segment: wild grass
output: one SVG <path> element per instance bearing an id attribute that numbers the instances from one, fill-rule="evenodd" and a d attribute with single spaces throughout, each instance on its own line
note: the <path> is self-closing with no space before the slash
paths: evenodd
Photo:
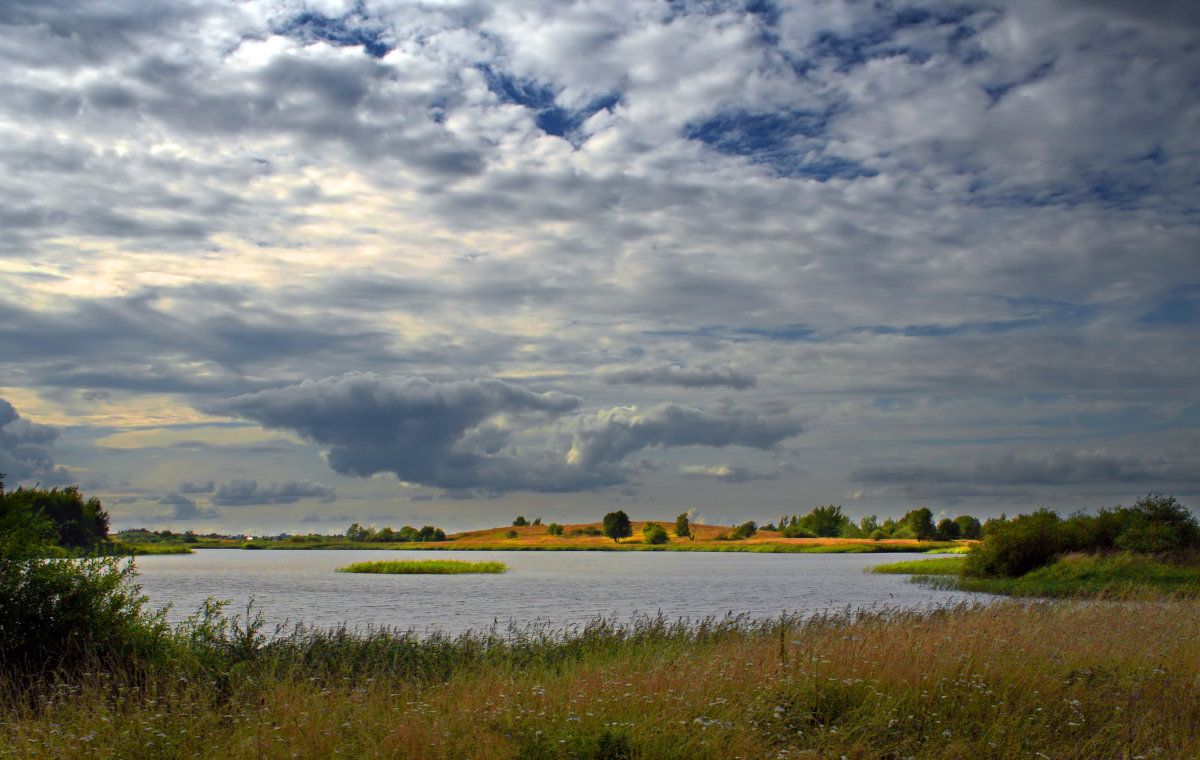
<path id="1" fill-rule="evenodd" d="M 351 573 L 398 574 L 472 574 L 476 573 L 497 574 L 507 572 L 507 566 L 500 562 L 471 562 L 456 560 L 404 560 L 394 561 L 383 560 L 376 561 L 356 563 L 337 569 L 337 572 Z"/>
<path id="2" fill-rule="evenodd" d="M 958 575 L 961 571 L 964 560 L 960 557 L 953 557 L 949 558 L 936 558 L 888 563 L 877 565 L 870 569 L 872 573 L 887 574 L 934 575 Z"/>
<path id="3" fill-rule="evenodd" d="M 963 558 L 932 559 L 882 564 L 871 568 L 872 573 L 913 574 L 913 580 L 942 588 L 957 590 L 1030 597 L 1088 597 L 1172 594 L 1186 596 L 1200 596 L 1200 568 L 1194 562 L 1182 564 L 1151 556 L 1123 552 L 1111 554 L 1071 554 L 1061 557 L 1052 563 L 1017 577 L 971 577 L 962 573 L 966 566 Z"/>
<path id="4" fill-rule="evenodd" d="M 763 621 L 733 618 L 685 623 L 646 617 L 624 625 L 603 619 L 567 632 L 537 628 L 492 630 L 454 637 L 380 631 L 296 630 L 285 636 L 259 638 L 253 621 L 199 617 L 180 640 L 194 642 L 172 667 L 97 673 L 49 684 L 32 698 L 1 684 L 0 758 L 131 758 L 448 758 L 884 758 L 1200 758 L 1200 601 L 1165 597 L 1110 602 L 1016 602 L 926 610 L 885 609 Z M 217 659 L 203 666 L 202 652 Z"/>

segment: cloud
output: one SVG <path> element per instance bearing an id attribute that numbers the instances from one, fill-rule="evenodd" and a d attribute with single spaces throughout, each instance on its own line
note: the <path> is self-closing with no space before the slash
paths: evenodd
<path id="1" fill-rule="evenodd" d="M 331 502 L 337 499 L 336 491 L 329 487 L 309 481 L 286 481 L 261 485 L 253 479 L 234 479 L 218 486 L 210 499 L 213 504 L 221 506 L 242 506 L 276 504 L 291 504 L 302 500 L 313 499 L 323 502 Z"/>
<path id="2" fill-rule="evenodd" d="M 755 386 L 756 377 L 727 367 L 718 369 L 700 367 L 695 369 L 685 368 L 669 365 L 661 365 L 643 369 L 628 369 L 608 373 L 602 376 L 603 381 L 610 384 L 647 384 L 666 385 L 691 388 L 726 386 L 740 391 Z"/>
<path id="3" fill-rule="evenodd" d="M 1131 483 L 1169 484 L 1200 483 L 1200 474 L 1191 463 L 1161 457 L 1114 454 L 1104 450 L 1084 451 L 1053 450 L 1021 453 L 1005 453 L 986 460 L 957 465 L 878 465 L 859 468 L 853 471 L 852 477 L 860 482 L 902 484 L 980 484 L 994 486 L 1032 486 Z"/>
<path id="4" fill-rule="evenodd" d="M 722 465 L 713 466 L 699 465 L 686 465 L 679 469 L 685 476 L 711 477 L 722 483 L 743 483 L 756 480 L 773 480 L 779 477 L 778 473 L 761 473 L 755 472 L 746 467 Z"/>
<path id="5" fill-rule="evenodd" d="M 55 468 L 51 449 L 62 433 L 56 427 L 35 423 L 21 417 L 12 404 L 0 398 L 0 471 L 6 474 L 9 483 L 15 483 L 37 479 L 46 484 L 56 484 L 65 482 L 69 475 L 63 467 Z"/>
<path id="6" fill-rule="evenodd" d="M 159 499 L 158 503 L 173 507 L 173 511 L 168 519 L 179 520 L 204 519 L 213 519 L 219 517 L 220 513 L 215 509 L 199 507 L 195 500 L 176 492 L 172 492 Z"/>
<path id="7" fill-rule="evenodd" d="M 185 494 L 204 494 L 213 492 L 215 488 L 215 484 L 213 480 L 193 483 L 184 481 L 180 484 L 178 492 Z"/>
<path id="8" fill-rule="evenodd" d="M 714 412 L 672 404 L 663 404 L 642 412 L 635 408 L 621 408 L 605 411 L 580 420 L 567 461 L 578 468 L 590 470 L 618 462 L 631 453 L 645 449 L 689 446 L 718 447 L 737 445 L 769 450 L 785 439 L 800 434 L 804 429 L 804 421 L 784 412 L 759 412 L 742 409 L 730 409 Z"/>
<path id="9" fill-rule="evenodd" d="M 268 427 L 292 430 L 308 440 L 328 447 L 327 461 L 336 472 L 364 477 L 390 471 L 403 481 L 440 487 L 450 492 L 498 493 L 512 490 L 573 491 L 623 483 L 626 477 L 625 456 L 647 448 L 744 445 L 765 450 L 804 429 L 801 422 L 784 413 L 728 409 L 712 412 L 668 404 L 641 411 L 627 407 L 571 419 L 561 424 L 554 438 L 559 448 L 517 444 L 514 439 L 579 408 L 581 399 L 558 392 L 537 393 L 494 379 L 435 382 L 413 377 L 390 377 L 356 373 L 237 397 L 205 405 L 206 411 L 247 418 Z"/>

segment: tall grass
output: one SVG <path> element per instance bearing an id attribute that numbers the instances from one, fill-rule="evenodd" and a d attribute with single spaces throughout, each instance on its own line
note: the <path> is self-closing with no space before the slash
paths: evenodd
<path id="1" fill-rule="evenodd" d="M 898 758 L 1192 758 L 1200 756 L 1200 601 L 1163 598 L 1112 603 L 1002 603 L 926 610 L 883 609 L 761 621 L 737 617 L 688 623 L 651 616 L 623 624 L 602 618 L 578 629 L 497 628 L 459 636 L 418 637 L 410 632 L 295 629 L 277 637 L 262 636 L 260 619 L 200 615 L 178 636 L 194 659 L 151 671 L 101 672 L 49 685 L 35 701 L 0 691 L 7 704 L 0 725 L 0 757 L 25 758 L 431 758 Z M 196 651 L 216 659 L 204 666 Z"/>
<path id="2" fill-rule="evenodd" d="M 471 562 L 456 560 L 410 560 L 392 561 L 383 560 L 376 561 L 356 563 L 337 569 L 337 572 L 350 573 L 395 574 L 461 574 L 476 573 L 499 574 L 507 571 L 507 566 L 500 562 Z"/>

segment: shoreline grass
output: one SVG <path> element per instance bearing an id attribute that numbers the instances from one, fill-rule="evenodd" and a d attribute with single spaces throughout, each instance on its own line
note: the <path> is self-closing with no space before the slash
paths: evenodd
<path id="1" fill-rule="evenodd" d="M 356 563 L 339 568 L 335 572 L 347 573 L 396 574 L 498 574 L 507 572 L 507 565 L 499 562 L 470 562 L 458 560 L 403 560 L 397 561 L 382 560 L 378 561 Z"/>
<path id="2" fill-rule="evenodd" d="M 1019 577 L 971 577 L 962 574 L 964 558 L 951 558 L 920 560 L 884 564 L 870 568 L 872 573 L 912 574 L 912 581 L 950 590 L 988 593 L 1010 596 L 1056 598 L 1081 598 L 1114 596 L 1125 597 L 1163 594 L 1200 597 L 1200 567 L 1170 563 L 1150 556 L 1124 552 L 1104 555 L 1074 554 L 1061 557 L 1051 564 L 1031 571 Z"/>
<path id="3" fill-rule="evenodd" d="M 211 646 L 173 664 L 125 673 L 90 672 L 84 679 L 51 684 L 37 699 L 15 699 L 1 682 L 0 758 L 174 759 L 326 757 L 506 760 L 510 758 L 669 759 L 704 757 L 780 758 L 833 757 L 945 760 L 970 756 L 993 758 L 1187 758 L 1200 756 L 1200 601 L 1163 598 L 1115 603 L 1011 602 L 932 609 L 883 609 L 761 621 L 737 617 L 686 624 L 648 617 L 625 624 L 600 619 L 571 632 L 532 628 L 419 638 L 410 633 L 298 630 L 288 637 L 255 643 L 253 625 L 218 627 L 199 637 Z"/>

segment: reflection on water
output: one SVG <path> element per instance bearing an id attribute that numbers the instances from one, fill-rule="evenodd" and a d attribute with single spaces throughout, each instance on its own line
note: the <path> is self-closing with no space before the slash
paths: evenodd
<path id="1" fill-rule="evenodd" d="M 203 550 L 193 554 L 138 557 L 139 580 L 153 607 L 170 604 L 169 619 L 175 622 L 192 614 L 206 597 L 230 601 L 229 612 L 243 611 L 251 597 L 266 619 L 269 631 L 282 622 L 327 626 L 344 623 L 351 627 L 383 626 L 427 632 L 433 630 L 455 633 L 509 623 L 545 623 L 557 628 L 580 624 L 600 615 L 627 619 L 637 612 L 695 619 L 744 613 L 758 619 L 833 609 L 932 605 L 972 597 L 909 583 L 906 576 L 865 574 L 867 566 L 921 556 L 901 554 L 849 555 L 670 552 L 618 552 L 292 551 Z M 510 569 L 503 575 L 379 575 L 335 573 L 334 569 L 359 560 L 444 558 L 503 561 Z"/>

